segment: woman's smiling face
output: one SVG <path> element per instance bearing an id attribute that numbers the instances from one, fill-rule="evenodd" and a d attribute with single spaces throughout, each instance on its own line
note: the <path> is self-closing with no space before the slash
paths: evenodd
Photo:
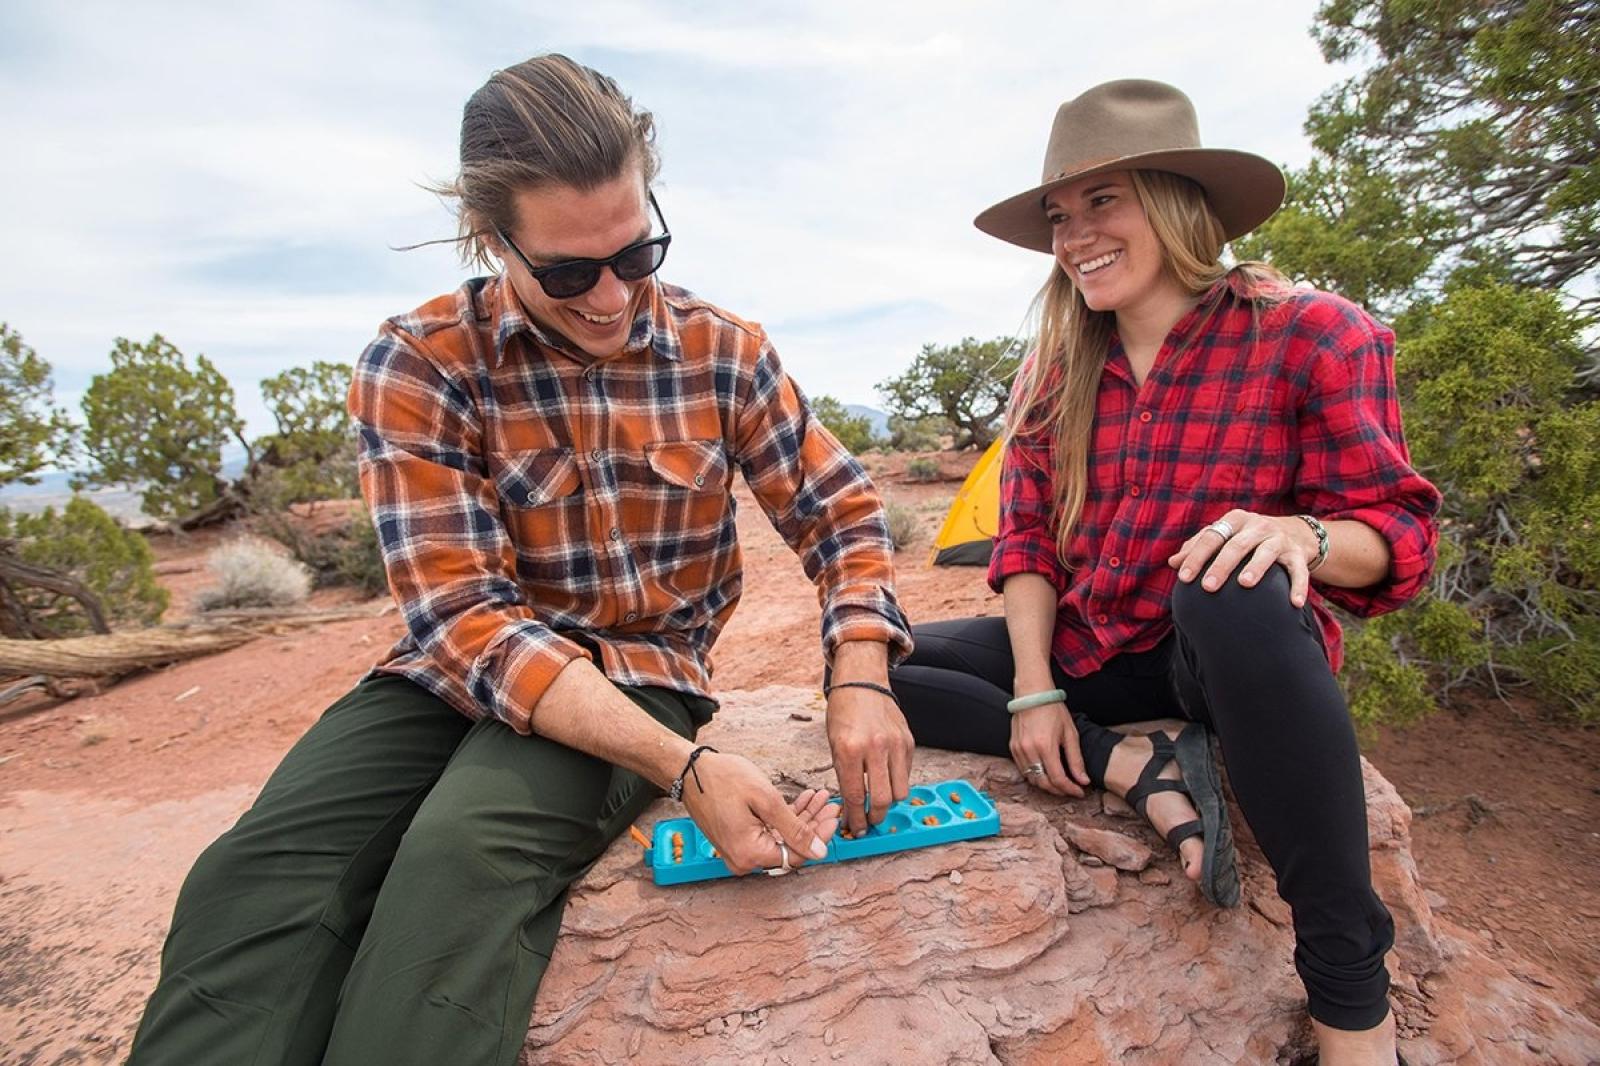
<path id="1" fill-rule="evenodd" d="M 1056 259 L 1092 310 L 1112 312 L 1130 310 L 1176 285 L 1165 268 L 1163 251 L 1140 202 L 1128 172 L 1120 171 L 1087 176 L 1053 190 L 1045 197 L 1045 212 L 1052 225 L 1052 249 Z"/>

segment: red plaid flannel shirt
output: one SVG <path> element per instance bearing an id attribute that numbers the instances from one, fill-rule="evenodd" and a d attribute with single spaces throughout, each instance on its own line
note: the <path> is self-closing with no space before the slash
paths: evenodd
<path id="1" fill-rule="evenodd" d="M 735 466 L 819 590 L 824 651 L 854 638 L 886 642 L 894 662 L 910 650 L 909 630 L 894 596 L 892 550 L 880 502 L 862 468 L 814 418 L 762 330 L 654 278 L 621 354 L 599 362 L 575 351 L 527 318 L 509 286 L 498 279 L 477 279 L 387 323 L 357 363 L 348 406 L 361 429 L 360 480 L 377 529 L 389 581 L 409 631 L 374 669 L 407 676 L 473 718 L 490 714 L 526 734 L 533 705 L 570 659 L 588 656 L 615 682 L 710 695 L 710 648 L 741 598 L 742 572 L 731 483 Z"/>
<path id="2" fill-rule="evenodd" d="M 1129 361 L 1114 338 L 1100 381 L 1087 472 L 1087 499 L 1063 566 L 1055 545 L 1052 443 L 1042 434 L 1016 437 L 1006 449 L 1002 470 L 1001 517 L 988 580 L 997 592 L 1012 573 L 1039 573 L 1050 579 L 1059 593 L 1052 654 L 1068 676 L 1085 676 L 1119 653 L 1148 650 L 1168 635 L 1175 571 L 1165 561 L 1194 532 L 1234 507 L 1274 515 L 1308 513 L 1325 520 L 1356 519 L 1376 529 L 1388 542 L 1393 556 L 1386 579 L 1367 589 L 1344 589 L 1313 582 L 1310 599 L 1334 670 L 1342 664 L 1342 634 L 1324 599 L 1364 617 L 1400 607 L 1425 585 L 1434 564 L 1440 493 L 1412 468 L 1403 437 L 1393 375 L 1393 334 L 1358 307 L 1334 295 L 1297 289 L 1281 304 L 1257 307 L 1226 280 L 1172 330 L 1142 388 L 1136 387 Z"/>

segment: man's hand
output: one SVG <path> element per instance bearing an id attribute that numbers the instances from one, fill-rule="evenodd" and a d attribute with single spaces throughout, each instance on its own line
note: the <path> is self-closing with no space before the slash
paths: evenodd
<path id="1" fill-rule="evenodd" d="M 853 835 L 866 832 L 869 820 L 874 826 L 882 821 L 891 804 L 908 796 L 914 741 L 901 711 L 887 695 L 860 687 L 840 687 L 836 681 L 827 706 L 827 733 L 849 830 Z M 872 798 L 870 812 L 865 808 L 869 794 Z"/>
<path id="2" fill-rule="evenodd" d="M 837 824 L 836 817 L 823 810 L 828 794 L 807 790 L 791 806 L 756 766 L 738 755 L 706 752 L 695 763 L 693 773 L 685 780 L 682 800 L 696 825 L 716 847 L 724 863 L 735 874 L 782 866 L 784 857 L 779 840 L 787 847 L 789 866 L 799 866 L 807 859 L 821 859 L 827 855 L 826 845 Z"/>

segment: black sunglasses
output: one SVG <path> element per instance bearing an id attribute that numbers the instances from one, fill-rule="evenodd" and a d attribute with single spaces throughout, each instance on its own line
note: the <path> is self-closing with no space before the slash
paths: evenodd
<path id="1" fill-rule="evenodd" d="M 496 227 L 496 233 L 502 242 L 514 252 L 527 270 L 539 283 L 546 295 L 553 299 L 571 299 L 586 293 L 598 283 L 603 268 L 609 267 L 620 280 L 629 282 L 641 280 L 657 271 L 664 261 L 672 237 L 653 193 L 648 193 L 649 202 L 661 224 L 663 235 L 633 243 L 606 259 L 571 259 L 543 267 L 535 267 L 503 229 Z"/>

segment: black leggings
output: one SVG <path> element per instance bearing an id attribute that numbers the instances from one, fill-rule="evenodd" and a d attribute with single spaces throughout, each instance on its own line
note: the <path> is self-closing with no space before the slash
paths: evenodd
<path id="1" fill-rule="evenodd" d="M 1074 679 L 1055 669 L 1055 681 L 1067 694 L 1087 762 L 1103 767 L 1110 748 L 1122 737 L 1105 726 L 1169 717 L 1202 720 L 1219 736 L 1234 793 L 1293 913 L 1296 967 L 1306 987 L 1312 1018 L 1337 1029 L 1356 1030 L 1374 1027 L 1386 1016 L 1389 978 L 1383 959 L 1393 941 L 1393 920 L 1371 887 L 1364 792 L 1354 732 L 1342 694 L 1332 676 L 1311 609 L 1290 604 L 1288 576 L 1275 566 L 1256 588 L 1245 588 L 1232 579 L 1215 593 L 1180 582 L 1171 599 L 1174 633 L 1150 651 L 1119 655 L 1091 675 Z M 1009 757 L 1010 717 L 1005 708 L 1014 681 L 1013 662 L 1005 622 L 999 617 L 935 622 L 914 628 L 915 652 L 891 673 L 891 682 L 918 744 Z"/>

